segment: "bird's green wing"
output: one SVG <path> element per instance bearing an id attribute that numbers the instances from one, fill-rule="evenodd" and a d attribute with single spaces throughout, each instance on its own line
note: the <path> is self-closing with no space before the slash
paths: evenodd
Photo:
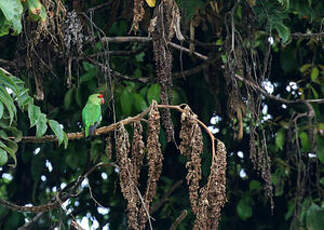
<path id="1" fill-rule="evenodd" d="M 85 136 L 87 137 L 92 133 L 89 133 L 89 129 L 92 129 L 90 128 L 99 124 L 101 120 L 101 109 L 100 105 L 96 105 L 88 102 L 82 111 L 82 121 L 84 125 L 85 131 Z"/>

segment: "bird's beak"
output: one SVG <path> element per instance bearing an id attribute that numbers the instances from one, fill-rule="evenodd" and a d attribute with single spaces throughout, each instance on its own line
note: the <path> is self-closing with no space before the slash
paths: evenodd
<path id="1" fill-rule="evenodd" d="M 105 102 L 104 98 L 101 98 L 101 104 L 104 104 Z"/>

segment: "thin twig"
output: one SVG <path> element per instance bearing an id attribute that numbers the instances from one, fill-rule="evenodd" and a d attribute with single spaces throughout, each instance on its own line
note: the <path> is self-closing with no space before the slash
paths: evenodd
<path id="1" fill-rule="evenodd" d="M 88 9 L 87 12 L 94 11 L 110 5 L 113 1 L 109 1 L 101 4 Z"/>
<path id="2" fill-rule="evenodd" d="M 183 182 L 184 181 L 180 180 L 178 181 L 173 185 L 171 187 L 163 196 L 159 201 L 159 202 L 156 203 L 152 205 L 152 207 L 150 211 L 151 214 L 157 211 L 165 202 L 169 200 L 169 196 L 180 186 L 181 186 Z"/>
<path id="3" fill-rule="evenodd" d="M 186 76 L 192 75 L 200 72 L 209 66 L 212 63 L 205 62 L 201 64 L 196 66 L 191 69 L 186 70 L 179 72 L 173 73 L 172 75 L 174 80 L 175 77 L 176 78 L 180 78 Z"/>
<path id="4" fill-rule="evenodd" d="M 180 214 L 172 225 L 170 229 L 171 230 L 176 230 L 177 226 L 184 220 L 187 215 L 187 210 L 183 210 L 181 214 Z"/>
<path id="5" fill-rule="evenodd" d="M 103 37 L 101 40 L 105 42 L 119 43 L 132 42 L 151 42 L 153 38 L 149 37 L 131 36 L 117 36 L 115 37 Z"/>
<path id="6" fill-rule="evenodd" d="M 102 207 L 106 208 L 106 207 L 96 200 L 92 192 L 92 189 L 90 183 L 88 183 L 89 191 L 90 196 L 91 198 L 95 203 L 97 205 L 100 207 Z"/>
<path id="7" fill-rule="evenodd" d="M 32 225 L 36 224 L 36 223 L 45 213 L 46 212 L 42 212 L 38 213 L 33 217 L 31 221 L 27 222 L 22 226 L 17 229 L 18 230 L 27 230 L 31 228 L 32 226 Z"/>
<path id="8" fill-rule="evenodd" d="M 204 55 L 197 52 L 191 52 L 190 49 L 184 47 L 174 43 L 170 42 L 168 42 L 168 45 L 176 49 L 180 50 L 189 54 L 192 54 L 201 59 L 206 61 L 207 59 L 208 61 L 208 57 Z"/>
<path id="9" fill-rule="evenodd" d="M 71 227 L 72 225 L 75 229 L 80 230 L 85 230 L 74 220 L 71 221 Z"/>

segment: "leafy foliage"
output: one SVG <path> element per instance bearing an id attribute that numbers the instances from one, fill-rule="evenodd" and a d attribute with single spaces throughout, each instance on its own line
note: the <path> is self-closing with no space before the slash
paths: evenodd
<path id="1" fill-rule="evenodd" d="M 14 76 L 6 74 L 3 70 L 0 69 L 0 99 L 1 103 L 0 110 L 0 125 L 1 129 L 0 138 L 0 147 L 1 151 L 2 165 L 6 164 L 8 159 L 7 154 L 9 154 L 14 160 L 14 168 L 17 164 L 16 153 L 18 149 L 18 143 L 21 139 L 22 133 L 17 127 L 16 119 L 17 117 L 17 108 L 13 101 L 17 101 L 18 107 L 23 111 L 27 111 L 30 122 L 30 128 L 36 126 L 36 136 L 40 137 L 46 133 L 47 127 L 47 121 L 56 136 L 57 136 L 60 144 L 64 141 L 65 147 L 67 147 L 67 137 L 59 123 L 53 120 L 47 120 L 46 115 L 42 113 L 39 106 L 34 105 L 34 99 L 28 95 L 28 89 L 24 88 L 24 82 Z"/>

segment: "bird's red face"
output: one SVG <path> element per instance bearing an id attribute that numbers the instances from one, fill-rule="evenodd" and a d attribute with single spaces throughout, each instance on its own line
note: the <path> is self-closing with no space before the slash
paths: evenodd
<path id="1" fill-rule="evenodd" d="M 101 100 L 101 104 L 104 104 L 105 100 L 104 101 L 104 96 L 101 94 L 99 94 L 98 98 L 102 99 Z"/>

